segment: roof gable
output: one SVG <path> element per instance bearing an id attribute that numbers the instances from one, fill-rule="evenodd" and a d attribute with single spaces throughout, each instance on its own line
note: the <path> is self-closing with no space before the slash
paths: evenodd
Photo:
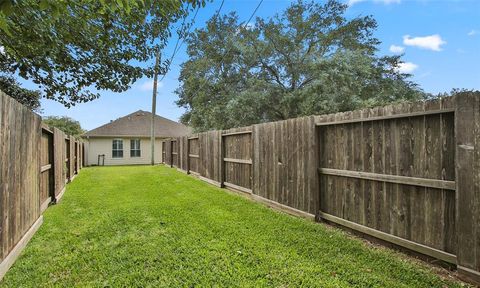
<path id="1" fill-rule="evenodd" d="M 137 111 L 103 125 L 87 132 L 83 136 L 90 137 L 108 137 L 125 136 L 146 137 L 150 137 L 151 121 L 151 117 L 152 113 L 141 110 Z M 156 115 L 155 120 L 155 137 L 178 137 L 186 135 L 192 132 L 190 128 L 182 124 L 160 116 Z"/>

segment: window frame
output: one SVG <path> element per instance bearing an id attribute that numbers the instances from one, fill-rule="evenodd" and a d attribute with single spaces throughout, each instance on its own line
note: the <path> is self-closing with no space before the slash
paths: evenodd
<path id="1" fill-rule="evenodd" d="M 137 138 L 133 139 L 130 139 L 130 157 L 132 158 L 136 158 L 141 157 L 141 139 Z M 137 145 L 134 145 L 134 143 L 138 143 L 138 148 Z M 135 154 L 138 152 L 138 155 Z"/>
<path id="2" fill-rule="evenodd" d="M 123 158 L 124 156 L 123 149 L 123 139 L 112 139 L 112 158 Z M 116 154 L 119 153 L 120 155 L 120 156 Z M 119 145 L 118 145 L 119 142 L 121 144 Z M 117 143 L 117 145 L 115 145 L 116 143 Z"/>

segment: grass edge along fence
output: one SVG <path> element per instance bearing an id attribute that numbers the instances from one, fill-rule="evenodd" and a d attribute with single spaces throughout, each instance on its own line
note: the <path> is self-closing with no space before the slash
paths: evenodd
<path id="1" fill-rule="evenodd" d="M 167 140 L 163 144 L 165 152 L 164 163 L 219 187 L 223 187 L 243 193 L 256 200 L 298 216 L 330 222 L 408 249 L 455 265 L 463 278 L 480 282 L 480 92 L 464 92 L 454 96 L 422 102 L 396 104 L 387 106 L 326 115 L 304 117 L 220 131 L 210 131 Z"/>
<path id="2" fill-rule="evenodd" d="M 52 129 L 42 123 L 41 117 L 1 91 L 0 92 L 0 218 L 0 281 L 43 222 L 42 214 L 50 204 L 58 202 L 61 198 L 65 190 L 65 185 L 72 180 L 83 166 L 83 145 L 82 141 L 66 134 L 57 128 Z"/>

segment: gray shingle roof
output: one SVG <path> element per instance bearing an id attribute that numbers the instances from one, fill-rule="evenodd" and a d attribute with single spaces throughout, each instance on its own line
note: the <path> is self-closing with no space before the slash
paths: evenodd
<path id="1" fill-rule="evenodd" d="M 137 111 L 94 129 L 87 132 L 82 136 L 89 137 L 127 136 L 146 137 L 150 137 L 150 133 L 151 113 L 146 111 L 139 110 Z M 156 114 L 155 123 L 155 133 L 156 137 L 177 137 L 187 135 L 192 132 L 190 128 L 182 124 L 157 115 Z"/>

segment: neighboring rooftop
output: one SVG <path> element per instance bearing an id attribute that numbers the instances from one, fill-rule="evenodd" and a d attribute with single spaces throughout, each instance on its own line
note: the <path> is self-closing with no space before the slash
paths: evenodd
<path id="1" fill-rule="evenodd" d="M 139 110 L 137 111 L 94 129 L 87 132 L 82 136 L 91 137 L 127 136 L 146 137 L 150 137 L 151 119 L 151 113 L 143 110 Z M 187 135 L 192 132 L 190 128 L 182 124 L 157 115 L 156 114 L 155 123 L 155 137 L 177 137 Z"/>

